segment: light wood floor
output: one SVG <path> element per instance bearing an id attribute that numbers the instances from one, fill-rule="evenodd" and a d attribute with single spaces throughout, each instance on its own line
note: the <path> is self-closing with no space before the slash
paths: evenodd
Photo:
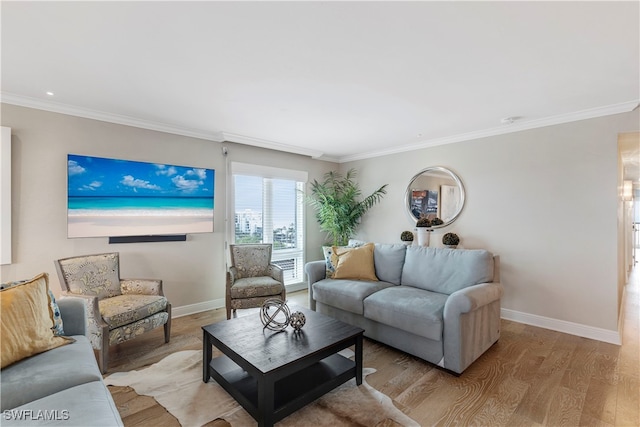
<path id="1" fill-rule="evenodd" d="M 501 339 L 458 378 L 416 358 L 365 338 L 364 365 L 378 370 L 366 378 L 369 383 L 392 398 L 396 406 L 424 426 L 439 425 L 508 426 L 533 425 L 560 426 L 640 426 L 640 268 L 637 268 L 628 286 L 624 312 L 623 346 L 618 346 L 503 320 Z M 162 328 L 133 340 L 111 348 L 109 373 L 134 369 L 153 363 L 175 351 L 201 348 L 201 326 L 226 319 L 224 308 L 174 319 L 170 344 L 163 344 Z M 110 387 L 126 426 L 178 426 L 177 420 L 150 398 L 136 395 L 130 388 Z M 303 291 L 288 295 L 289 302 L 307 306 L 307 292 Z M 243 310 L 240 315 L 256 314 L 255 310 Z"/>

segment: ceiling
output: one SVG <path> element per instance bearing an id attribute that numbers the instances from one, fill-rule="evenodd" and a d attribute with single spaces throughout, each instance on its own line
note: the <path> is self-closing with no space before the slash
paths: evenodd
<path id="1" fill-rule="evenodd" d="M 340 162 L 633 110 L 640 100 L 640 2 L 220 2 L 1 2 L 2 102 L 11 103 L 219 141 L 232 141 L 304 154 Z"/>

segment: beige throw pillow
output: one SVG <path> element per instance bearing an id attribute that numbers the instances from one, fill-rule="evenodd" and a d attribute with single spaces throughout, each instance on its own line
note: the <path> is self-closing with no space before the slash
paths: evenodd
<path id="1" fill-rule="evenodd" d="M 333 275 L 333 279 L 343 279 L 362 280 L 379 281 L 375 274 L 374 255 L 375 244 L 369 243 L 362 246 L 354 248 L 332 247 L 332 264 L 336 267 Z"/>
<path id="2" fill-rule="evenodd" d="M 48 275 L 43 273 L 22 284 L 0 291 L 0 329 L 1 369 L 25 358 L 63 345 L 75 341 L 71 338 L 55 336 L 52 330 L 53 322 L 52 313 L 50 309 L 48 291 Z"/>

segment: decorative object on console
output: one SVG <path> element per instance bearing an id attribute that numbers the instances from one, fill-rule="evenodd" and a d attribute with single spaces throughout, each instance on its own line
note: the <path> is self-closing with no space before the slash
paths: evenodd
<path id="1" fill-rule="evenodd" d="M 444 224 L 444 221 L 437 217 L 436 217 L 431 220 L 430 228 L 431 227 L 436 227 Z"/>
<path id="2" fill-rule="evenodd" d="M 291 317 L 290 310 L 286 302 L 277 298 L 269 298 L 263 302 L 260 312 L 260 318 L 263 325 L 263 329 L 268 329 L 274 331 L 284 331 L 289 324 Z"/>
<path id="3" fill-rule="evenodd" d="M 333 246 L 346 245 L 349 239 L 354 233 L 364 214 L 379 201 L 386 192 L 387 183 L 359 202 L 358 198 L 362 195 L 358 184 L 355 180 L 357 173 L 355 169 L 350 169 L 346 175 L 333 171 L 326 173 L 322 182 L 315 180 L 311 183 L 311 195 L 307 197 L 307 201 L 316 211 L 316 218 L 322 231 L 327 232 L 331 237 Z"/>
<path id="4" fill-rule="evenodd" d="M 425 216 L 421 216 L 416 223 L 416 227 L 421 227 L 423 228 L 430 227 L 431 223 L 431 221 Z"/>
<path id="5" fill-rule="evenodd" d="M 290 326 L 293 327 L 296 332 L 299 332 L 306 322 L 306 318 L 304 314 L 300 311 L 296 311 L 291 314 L 289 322 Z"/>
<path id="6" fill-rule="evenodd" d="M 450 248 L 456 248 L 460 241 L 460 239 L 458 235 L 454 233 L 450 232 L 443 234 L 442 243 L 445 245 Z"/>
<path id="7" fill-rule="evenodd" d="M 69 154 L 67 160 L 68 175 L 67 220 L 68 238 L 86 237 L 150 236 L 213 232 L 213 222 L 215 171 L 211 169 L 152 163 Z"/>
<path id="8" fill-rule="evenodd" d="M 418 246 L 429 246 L 430 240 L 430 234 L 429 234 L 432 230 L 431 225 L 432 227 L 432 221 L 426 216 L 421 216 L 416 223 L 416 232 L 418 239 Z"/>
<path id="9" fill-rule="evenodd" d="M 408 245 L 410 245 L 412 244 L 414 239 L 414 235 L 413 232 L 406 230 L 402 232 L 400 236 L 401 241 Z"/>

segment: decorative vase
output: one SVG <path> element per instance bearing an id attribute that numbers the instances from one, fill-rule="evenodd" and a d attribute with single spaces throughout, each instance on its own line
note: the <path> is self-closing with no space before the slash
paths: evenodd
<path id="1" fill-rule="evenodd" d="M 447 248 L 452 249 L 456 249 L 457 247 L 457 245 L 445 245 Z"/>
<path id="2" fill-rule="evenodd" d="M 418 227 L 416 229 L 418 240 L 418 245 L 426 247 L 429 246 L 430 232 L 433 231 L 425 227 Z"/>

